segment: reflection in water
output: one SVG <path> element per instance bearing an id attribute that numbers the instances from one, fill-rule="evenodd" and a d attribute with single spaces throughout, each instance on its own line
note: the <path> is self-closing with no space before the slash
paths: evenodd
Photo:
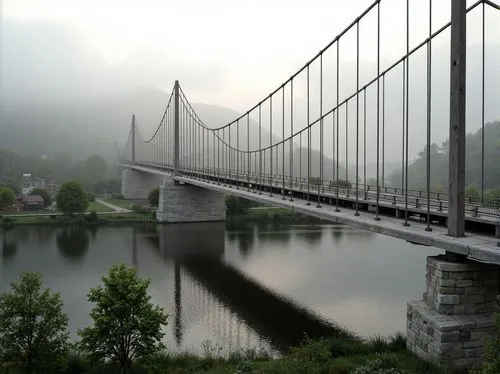
<path id="1" fill-rule="evenodd" d="M 305 331 L 310 337 L 347 334 L 338 328 L 338 322 L 361 335 L 386 334 L 405 328 L 405 301 L 418 298 L 425 285 L 425 256 L 437 252 L 431 248 L 416 248 L 402 241 L 338 225 L 310 226 L 288 226 L 272 224 L 242 224 L 232 226 L 228 233 L 224 223 L 201 223 L 131 227 L 100 227 L 99 233 L 82 228 L 52 228 L 46 231 L 27 227 L 2 232 L 2 277 L 0 291 L 8 290 L 8 284 L 17 278 L 22 271 L 38 271 L 43 274 L 45 284 L 62 295 L 70 319 L 71 335 L 89 323 L 90 306 L 86 300 L 87 291 L 101 282 L 101 278 L 113 264 L 121 262 L 136 266 L 139 276 L 151 278 L 150 294 L 154 303 L 161 305 L 170 316 L 165 338 L 169 350 L 200 351 L 202 340 L 208 339 L 222 347 L 224 352 L 242 348 L 261 348 L 283 350 L 299 341 Z"/>
<path id="2" fill-rule="evenodd" d="M 4 229 L 1 236 L 2 238 L 2 251 L 1 251 L 3 258 L 3 262 L 7 264 L 11 260 L 15 257 L 17 249 L 17 242 L 16 237 L 12 229 Z"/>
<path id="3" fill-rule="evenodd" d="M 178 348 L 180 348 L 182 344 L 182 316 L 181 293 L 180 267 L 179 262 L 174 262 L 175 290 L 175 320 L 174 324 L 176 343 Z"/>
<path id="4" fill-rule="evenodd" d="M 246 255 L 250 253 L 250 252 L 253 248 L 254 240 L 254 235 L 255 237 L 253 230 L 252 231 L 239 233 L 239 250 L 242 255 Z"/>
<path id="5" fill-rule="evenodd" d="M 69 226 L 61 229 L 57 235 L 56 242 L 60 252 L 69 262 L 78 263 L 82 261 L 83 257 L 89 246 L 89 233 L 85 227 L 77 226 Z"/>
<path id="6" fill-rule="evenodd" d="M 305 240 L 305 242 L 312 246 L 313 246 L 318 243 L 321 239 L 323 235 L 323 233 L 320 227 L 309 227 L 311 228 L 306 228 L 299 231 L 295 233 L 297 237 Z"/>

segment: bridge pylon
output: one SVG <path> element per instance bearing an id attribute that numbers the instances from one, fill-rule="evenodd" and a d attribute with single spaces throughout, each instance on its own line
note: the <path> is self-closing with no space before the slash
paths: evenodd
<path id="1" fill-rule="evenodd" d="M 180 121 L 179 114 L 179 108 L 180 103 L 179 98 L 179 81 L 176 79 L 174 87 L 174 175 L 179 176 L 179 165 L 180 145 L 179 138 L 180 140 L 179 131 L 179 125 Z"/>

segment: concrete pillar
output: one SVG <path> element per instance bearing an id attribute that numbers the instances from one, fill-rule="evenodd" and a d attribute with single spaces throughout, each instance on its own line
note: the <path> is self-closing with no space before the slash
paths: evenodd
<path id="1" fill-rule="evenodd" d="M 173 179 L 167 177 L 160 189 L 159 200 L 159 204 L 157 212 L 157 218 L 159 222 L 169 223 L 186 222 L 195 222 L 224 221 L 226 217 L 225 197 L 222 193 L 199 187 L 187 184 L 176 184 Z"/>
<path id="2" fill-rule="evenodd" d="M 407 312 L 407 348 L 422 358 L 438 363 L 444 366 L 454 366 L 458 368 L 468 368 L 480 366 L 484 347 L 484 338 L 495 331 L 493 316 L 496 306 L 495 300 L 499 292 L 500 266 L 475 262 L 467 260 L 460 262 L 450 262 L 446 256 L 429 256 L 427 260 L 426 290 L 422 301 L 409 302 Z"/>
<path id="3" fill-rule="evenodd" d="M 122 176 L 121 193 L 125 199 L 131 199 L 140 200 L 147 199 L 148 195 L 151 190 L 160 186 L 162 180 L 162 176 L 142 172 L 131 169 L 126 169 L 122 172 Z"/>

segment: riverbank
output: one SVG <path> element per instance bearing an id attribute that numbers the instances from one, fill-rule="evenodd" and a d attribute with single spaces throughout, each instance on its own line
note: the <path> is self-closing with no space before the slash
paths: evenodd
<path id="1" fill-rule="evenodd" d="M 0 215 L 0 227 L 11 227 L 19 225 L 114 225 L 140 223 L 157 223 L 154 211 L 140 210 L 130 210 L 133 205 L 129 200 L 105 200 L 106 205 L 101 201 L 92 202 L 93 205 L 83 214 L 77 214 L 70 216 L 57 212 L 50 212 Z M 257 207 L 252 207 L 234 212 L 229 211 L 226 219 L 232 223 L 260 223 L 264 222 L 277 223 L 315 224 L 330 223 L 313 217 L 282 208 L 267 206 L 261 206 Z"/>
<path id="2" fill-rule="evenodd" d="M 165 353 L 135 362 L 129 373 L 146 373 L 150 374 L 171 373 L 208 373 L 213 374 L 232 373 L 267 373 L 286 374 L 290 373 L 305 374 L 323 373 L 342 374 L 386 373 L 397 374 L 458 374 L 465 373 L 442 368 L 422 360 L 406 350 L 404 336 L 398 334 L 387 340 L 377 337 L 367 341 L 353 340 L 305 340 L 303 344 L 297 347 L 292 347 L 289 352 L 278 358 L 272 358 L 267 353 L 253 349 L 233 352 L 226 357 L 220 357 L 220 347 L 207 341 L 202 346 L 203 351 L 201 357 L 188 353 L 178 354 L 171 354 Z M 86 362 L 84 355 L 74 354 L 69 357 L 66 373 L 82 374 L 87 373 L 118 373 L 117 368 L 109 364 L 93 365 Z"/>
<path id="3" fill-rule="evenodd" d="M 274 222 L 291 223 L 312 224 L 331 223 L 331 222 L 322 220 L 318 218 L 302 214 L 289 209 L 266 206 L 262 207 L 255 207 L 246 209 L 246 210 L 234 212 L 228 212 L 228 219 L 235 221 L 256 223 L 257 222 Z"/>
<path id="4" fill-rule="evenodd" d="M 0 227 L 11 227 L 21 225 L 56 225 L 60 226 L 67 225 L 116 225 L 140 223 L 155 223 L 157 222 L 152 212 L 132 212 L 128 213 L 105 213 L 99 214 L 91 213 L 71 216 L 58 214 L 47 214 L 39 215 L 35 214 L 29 215 L 11 215 L 3 217 L 0 217 Z"/>

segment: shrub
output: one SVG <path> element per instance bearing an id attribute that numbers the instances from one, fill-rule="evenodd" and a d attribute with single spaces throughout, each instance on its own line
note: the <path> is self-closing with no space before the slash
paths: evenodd
<path id="1" fill-rule="evenodd" d="M 485 344 L 485 350 L 483 358 L 483 363 L 480 369 L 470 371 L 471 374 L 496 374 L 500 373 L 500 295 L 497 299 L 497 311 L 495 314 L 495 335 L 490 337 L 486 339 Z"/>
<path id="2" fill-rule="evenodd" d="M 155 188 L 151 190 L 148 195 L 148 201 L 150 206 L 153 207 L 158 207 L 159 203 L 159 188 Z"/>
<path id="3" fill-rule="evenodd" d="M 388 347 L 390 351 L 394 352 L 406 350 L 406 338 L 404 334 L 398 331 L 395 335 L 390 338 Z"/>
<path id="4" fill-rule="evenodd" d="M 99 219 L 98 215 L 96 211 L 91 211 L 87 216 L 87 221 L 90 222 L 98 222 L 99 220 Z"/>
<path id="5" fill-rule="evenodd" d="M 398 361 L 396 356 L 393 354 L 384 353 L 380 354 L 379 353 L 377 358 L 372 360 L 368 360 L 365 364 L 359 367 L 354 370 L 354 374 L 409 374 L 409 372 L 405 370 L 397 368 Z"/>

